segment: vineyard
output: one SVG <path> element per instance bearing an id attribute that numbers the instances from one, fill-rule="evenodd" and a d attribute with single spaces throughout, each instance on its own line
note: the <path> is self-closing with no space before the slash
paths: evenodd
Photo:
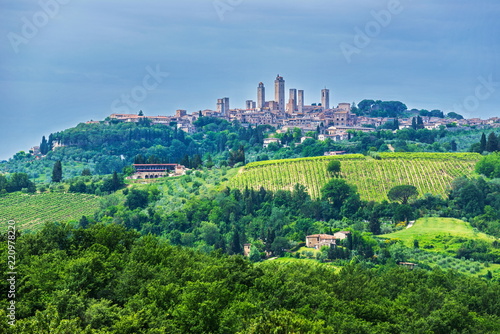
<path id="1" fill-rule="evenodd" d="M 356 186 L 363 200 L 383 201 L 387 199 L 386 193 L 396 185 L 408 184 L 416 186 L 421 196 L 427 193 L 444 196 L 452 180 L 463 175 L 469 176 L 473 173 L 476 162 L 480 159 L 480 155 L 473 153 L 381 153 L 376 159 L 358 154 L 348 155 L 254 162 L 242 168 L 238 174 L 230 180 L 230 186 L 242 189 L 246 187 L 257 189 L 263 187 L 274 191 L 280 189 L 292 189 L 294 185 L 298 183 L 304 185 L 313 198 L 318 198 L 322 187 L 330 177 L 326 170 L 328 162 L 332 159 L 338 159 L 341 163 L 342 176 L 351 184 Z"/>
<path id="2" fill-rule="evenodd" d="M 18 229 L 23 230 L 36 230 L 40 225 L 47 221 L 65 221 L 73 219 L 79 219 L 84 215 L 92 216 L 99 205 L 99 198 L 93 195 L 69 193 L 45 193 L 32 195 L 19 193 L 13 193 L 0 196 L 0 231 L 6 231 L 7 221 L 14 220 Z"/>

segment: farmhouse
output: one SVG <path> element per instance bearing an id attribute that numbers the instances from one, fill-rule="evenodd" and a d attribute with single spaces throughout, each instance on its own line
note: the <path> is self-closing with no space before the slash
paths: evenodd
<path id="1" fill-rule="evenodd" d="M 150 179 L 168 176 L 169 171 L 173 171 L 175 175 L 183 175 L 186 169 L 183 165 L 175 164 L 134 164 L 135 170 L 136 168 L 136 173 L 128 178 L 133 179 Z"/>
<path id="2" fill-rule="evenodd" d="M 322 234 L 314 234 L 316 235 L 312 235 L 306 236 L 306 247 L 318 249 L 324 246 L 336 245 L 336 238 L 334 235 Z"/>
<path id="3" fill-rule="evenodd" d="M 335 233 L 334 232 L 334 237 L 339 240 L 342 240 L 347 238 L 347 236 L 352 232 L 348 231 L 340 231 Z"/>

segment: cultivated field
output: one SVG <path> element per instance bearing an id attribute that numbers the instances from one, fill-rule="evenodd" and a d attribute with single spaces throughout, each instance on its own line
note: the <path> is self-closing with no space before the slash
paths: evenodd
<path id="1" fill-rule="evenodd" d="M 420 248 L 426 248 L 429 250 L 442 252 L 451 251 L 455 251 L 468 239 L 482 240 L 492 243 L 496 238 L 483 233 L 474 231 L 470 224 L 462 220 L 451 218 L 426 217 L 418 219 L 413 226 L 390 234 L 380 235 L 379 238 L 396 239 L 401 240 L 407 247 L 413 247 L 413 241 L 418 239 Z"/>
<path id="2" fill-rule="evenodd" d="M 18 192 L 0 196 L 0 231 L 6 231 L 7 221 L 12 220 L 16 221 L 17 228 L 21 230 L 36 230 L 40 224 L 49 221 L 65 221 L 75 219 L 80 219 L 83 215 L 92 216 L 99 206 L 99 198 L 93 195 L 70 193 L 53 193 L 31 194 L 25 194 Z"/>
<path id="3" fill-rule="evenodd" d="M 358 154 L 335 156 L 266 161 L 251 163 L 242 168 L 238 174 L 230 180 L 230 186 L 242 189 L 246 187 L 257 189 L 261 186 L 269 190 L 290 189 L 297 183 L 304 185 L 313 198 L 319 198 L 320 190 L 330 177 L 325 169 L 330 159 L 338 159 L 341 163 L 342 176 L 351 184 L 356 186 L 363 200 L 383 201 L 387 199 L 387 192 L 396 185 L 410 184 L 416 186 L 421 196 L 427 193 L 444 196 L 453 179 L 462 175 L 469 176 L 473 174 L 475 164 L 480 158 L 480 154 L 470 153 L 380 153 L 380 159 L 375 159 Z"/>

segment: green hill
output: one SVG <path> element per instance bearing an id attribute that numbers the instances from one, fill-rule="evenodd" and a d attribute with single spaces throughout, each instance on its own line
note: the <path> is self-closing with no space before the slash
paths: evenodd
<path id="1" fill-rule="evenodd" d="M 380 235 L 379 238 L 394 239 L 401 240 L 406 246 L 413 247 L 413 241 L 418 240 L 421 248 L 425 248 L 436 251 L 456 251 L 462 243 L 469 239 L 489 241 L 487 242 L 493 242 L 495 238 L 484 233 L 477 232 L 466 222 L 458 219 L 448 218 L 426 217 L 417 220 L 413 226 L 390 234 Z"/>
<path id="2" fill-rule="evenodd" d="M 99 198 L 93 195 L 70 193 L 56 193 L 26 194 L 18 192 L 0 196 L 0 231 L 4 231 L 7 225 L 7 221 L 14 220 L 18 229 L 25 230 L 33 230 L 37 229 L 39 225 L 47 221 L 64 221 L 74 219 L 79 219 L 84 215 L 91 216 L 97 209 L 99 205 Z"/>
<path id="3" fill-rule="evenodd" d="M 381 201 L 387 199 L 387 192 L 395 185 L 410 184 L 416 186 L 421 196 L 427 193 L 444 196 L 452 180 L 462 175 L 469 176 L 473 173 L 475 164 L 481 156 L 475 153 L 379 153 L 380 160 L 358 154 L 266 161 L 251 163 L 242 168 L 239 174 L 230 180 L 230 186 L 239 188 L 252 187 L 257 189 L 261 186 L 269 190 L 290 189 L 297 183 L 304 184 L 313 198 L 318 198 L 322 187 L 330 177 L 326 171 L 326 167 L 330 159 L 337 159 L 341 161 L 342 176 L 350 183 L 356 186 L 363 200 Z"/>

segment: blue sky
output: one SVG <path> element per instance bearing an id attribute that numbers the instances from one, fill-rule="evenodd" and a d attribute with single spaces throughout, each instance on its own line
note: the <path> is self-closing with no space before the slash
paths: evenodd
<path id="1" fill-rule="evenodd" d="M 331 104 L 359 101 L 366 98 L 403 101 L 411 108 L 441 109 L 446 112 L 455 111 L 470 117 L 500 116 L 500 39 L 500 3 L 496 0 L 467 1 L 463 0 L 370 0 L 313 0 L 305 1 L 249 0 L 117 1 L 45 0 L 37 1 L 3 1 L 0 7 L 0 92 L 1 134 L 0 160 L 40 143 L 41 137 L 88 120 L 101 120 L 115 111 L 144 111 L 146 115 L 170 115 L 177 109 L 186 109 L 190 112 L 215 107 L 217 98 L 230 97 L 231 107 L 243 107 L 246 99 L 255 99 L 258 82 L 265 82 L 268 101 L 273 99 L 273 81 L 278 73 L 284 77 L 287 88 L 305 89 L 305 103 L 319 102 L 321 88 L 329 87 Z M 126 95 L 133 95 L 127 106 L 120 100 Z"/>

